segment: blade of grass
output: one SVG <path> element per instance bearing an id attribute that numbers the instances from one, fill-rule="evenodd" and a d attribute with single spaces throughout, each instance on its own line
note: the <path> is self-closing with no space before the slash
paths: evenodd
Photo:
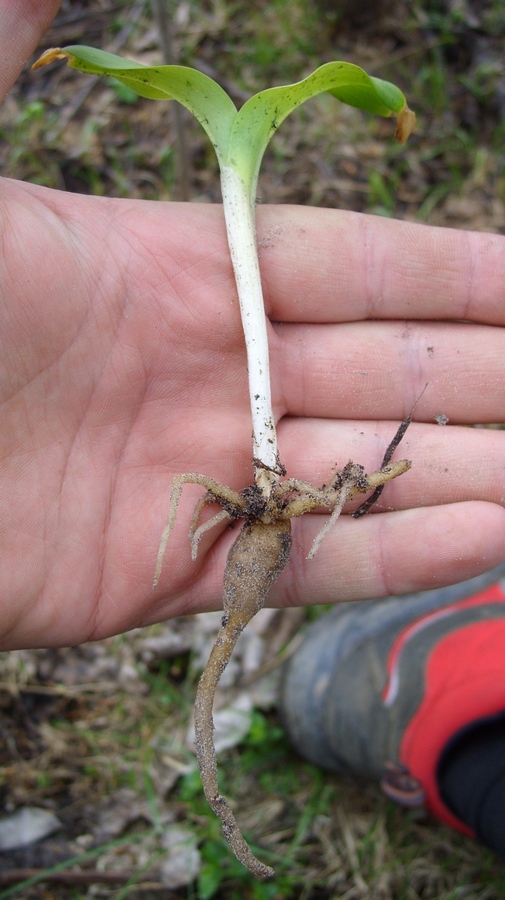
<path id="1" fill-rule="evenodd" d="M 10 900 L 10 898 L 18 896 L 28 889 L 50 879 L 53 875 L 57 874 L 95 858 L 99 856 L 104 852 L 132 843 L 134 843 L 156 834 L 157 829 L 154 827 L 134 835 L 130 835 L 104 844 L 57 864 L 30 878 L 26 879 L 14 886 L 0 892 L 0 900 Z M 97 881 L 99 878 L 99 874 L 97 874 Z"/>

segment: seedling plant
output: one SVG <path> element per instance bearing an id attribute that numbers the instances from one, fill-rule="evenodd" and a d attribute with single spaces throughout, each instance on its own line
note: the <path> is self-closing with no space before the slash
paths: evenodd
<path id="1" fill-rule="evenodd" d="M 239 110 L 216 82 L 195 69 L 179 66 L 147 67 L 83 45 L 45 51 L 35 68 L 61 58 L 84 73 L 112 76 L 141 96 L 153 99 L 175 99 L 192 112 L 205 130 L 214 147 L 219 162 L 225 222 L 238 295 L 246 347 L 252 427 L 252 452 L 253 482 L 239 492 L 202 473 L 180 473 L 172 482 L 168 519 L 162 535 L 154 576 L 154 589 L 159 583 L 164 555 L 175 521 L 183 484 L 198 484 L 206 491 L 195 507 L 189 530 L 192 558 L 196 559 L 200 539 L 205 532 L 221 522 L 243 520 L 243 526 L 229 552 L 224 572 L 222 624 L 206 667 L 199 682 L 195 702 L 195 743 L 205 796 L 222 823 L 223 833 L 236 857 L 258 877 L 272 876 L 273 870 L 255 857 L 242 835 L 231 807 L 219 790 L 213 734 L 212 708 L 216 688 L 241 632 L 266 601 L 271 588 L 289 560 L 291 545 L 291 519 L 322 508 L 331 512 L 315 540 L 308 556 L 313 558 L 324 536 L 337 520 L 346 502 L 357 494 L 372 493 L 352 515 L 359 516 L 367 512 L 378 497 L 385 483 L 410 469 L 409 460 L 391 461 L 392 454 L 410 421 L 411 415 L 400 426 L 378 471 L 366 475 L 364 467 L 350 461 L 321 488 L 288 476 L 279 456 L 271 395 L 268 341 L 256 240 L 255 205 L 259 167 L 269 140 L 286 117 L 308 99 L 324 91 L 344 102 L 377 115 L 396 116 L 396 139 L 404 144 L 416 121 L 401 91 L 395 85 L 370 76 L 359 67 L 345 62 L 329 62 L 298 83 L 264 90 L 249 99 Z M 201 524 L 200 519 L 205 507 L 218 505 L 221 509 Z"/>

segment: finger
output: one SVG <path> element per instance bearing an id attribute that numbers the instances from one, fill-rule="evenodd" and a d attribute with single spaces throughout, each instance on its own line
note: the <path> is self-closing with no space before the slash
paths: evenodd
<path id="1" fill-rule="evenodd" d="M 258 209 L 260 256 L 267 304 L 270 316 L 277 321 L 337 322 L 371 318 L 468 319 L 482 323 L 505 324 L 505 237 L 432 227 L 343 211 L 289 207 Z"/>
<path id="2" fill-rule="evenodd" d="M 394 459 L 409 458 L 413 467 L 406 473 L 387 484 L 376 509 L 408 509 L 413 507 L 430 506 L 473 500 L 483 500 L 505 506 L 505 430 L 477 429 L 412 423 L 394 454 Z M 280 424 L 279 437 L 281 455 L 290 476 L 321 486 L 328 483 L 335 469 L 341 469 L 350 460 L 364 466 L 369 473 L 380 468 L 384 454 L 396 431 L 397 423 L 389 422 L 368 423 L 343 421 L 295 419 L 286 419 Z"/>
<path id="3" fill-rule="evenodd" d="M 505 561 L 505 510 L 492 503 L 472 501 L 435 507 L 392 512 L 356 520 L 348 516 L 341 517 L 321 543 L 316 556 L 309 560 L 307 556 L 321 527 L 321 516 L 307 515 L 293 521 L 293 540 L 291 556 L 286 568 L 274 586 L 268 599 L 268 606 L 304 606 L 374 598 L 417 592 L 463 581 L 489 570 Z M 221 608 L 222 575 L 227 553 L 236 536 L 225 532 L 199 566 L 202 578 L 198 591 L 192 586 L 175 597 L 159 596 L 158 602 L 135 619 L 135 625 L 145 625 L 171 616 Z M 109 633 L 106 625 L 102 633 Z"/>
<path id="4" fill-rule="evenodd" d="M 61 4 L 61 0 L 4 0 L 0 5 L 0 43 L 2 64 L 0 68 L 0 102 L 5 97 L 32 53 L 35 49 L 42 35 L 56 14 Z"/>
<path id="5" fill-rule="evenodd" d="M 320 519 L 307 516 L 293 522 L 293 548 L 290 561 L 272 593 L 272 605 L 297 606 L 379 597 L 420 591 L 466 580 L 492 568 L 505 560 L 505 510 L 491 503 L 469 502 L 429 509 L 411 510 L 366 517 L 359 520 L 344 516 L 324 539 L 315 558 L 307 561 L 307 555 L 320 526 Z"/>
<path id="6" fill-rule="evenodd" d="M 335 325 L 275 325 L 272 356 L 275 372 L 273 382 L 279 412 L 295 416 L 373 418 L 389 417 L 401 419 L 407 416 L 418 398 L 415 419 L 428 421 L 443 413 L 453 423 L 479 423 L 505 421 L 505 329 L 466 323 L 415 322 L 364 322 Z"/>

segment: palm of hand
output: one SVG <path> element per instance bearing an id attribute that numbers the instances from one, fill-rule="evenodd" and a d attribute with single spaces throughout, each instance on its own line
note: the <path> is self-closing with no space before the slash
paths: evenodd
<path id="1" fill-rule="evenodd" d="M 0 487 L 4 510 L 0 547 L 5 601 L 2 620 L 2 647 L 69 644 L 105 636 L 182 613 L 220 607 L 225 558 L 234 537 L 224 525 L 203 536 L 197 561 L 192 563 L 186 535 L 198 488 L 186 487 L 156 593 L 151 590 L 159 539 L 167 513 L 172 475 L 197 471 L 239 490 L 251 481 L 251 438 L 243 340 L 221 209 L 194 205 L 153 204 L 80 197 L 4 181 L 0 209 L 4 245 L 0 337 L 2 424 Z M 322 210 L 262 210 L 263 229 L 275 237 L 264 241 L 263 268 L 267 304 L 277 322 L 270 329 L 274 405 L 280 422 L 280 454 L 290 476 L 320 485 L 350 459 L 376 470 L 399 423 L 429 381 L 400 455 L 413 459 L 413 471 L 389 485 L 383 506 L 400 511 L 356 521 L 346 515 L 323 543 L 315 563 L 304 563 L 322 521 L 315 514 L 294 522 L 292 558 L 272 592 L 271 602 L 295 605 L 409 592 L 465 579 L 502 561 L 504 550 L 503 432 L 457 428 L 471 421 L 503 421 L 503 376 L 504 344 L 500 238 L 427 229 Z M 457 427 L 438 428 L 431 417 L 442 410 Z M 465 272 L 474 273 L 470 290 Z"/>
<path id="2" fill-rule="evenodd" d="M 23 640 L 37 644 L 37 635 L 50 625 L 54 643 L 69 643 L 107 634 L 158 618 L 160 597 L 148 589 L 152 582 L 160 525 L 166 514 L 171 474 L 205 465 L 214 475 L 244 480 L 250 454 L 246 380 L 238 311 L 233 304 L 233 282 L 217 210 L 216 235 L 191 235 L 191 207 L 178 208 L 177 218 L 166 216 L 166 226 L 179 229 L 170 239 L 172 255 L 167 258 L 154 205 L 107 202 L 34 190 L 28 186 L 6 185 L 6 301 L 2 322 L 3 491 L 9 514 L 4 580 L 18 599 L 4 635 L 30 610 Z M 192 610 L 190 590 L 206 563 L 191 564 L 183 533 L 173 542 L 166 562 L 171 586 L 163 601 L 165 614 Z M 218 579 L 208 602 L 219 602 Z"/>

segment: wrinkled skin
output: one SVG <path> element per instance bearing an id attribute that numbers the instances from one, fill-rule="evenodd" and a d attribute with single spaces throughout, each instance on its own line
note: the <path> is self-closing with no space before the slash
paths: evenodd
<path id="1" fill-rule="evenodd" d="M 186 536 L 198 488 L 185 489 L 157 591 L 151 589 L 160 533 L 166 518 L 171 479 L 180 472 L 202 472 L 239 490 L 251 481 L 250 427 L 243 342 L 221 208 L 82 197 L 3 180 L 0 184 L 2 263 L 0 271 L 1 533 L 2 604 L 0 647 L 67 645 L 98 638 L 172 616 L 220 607 L 225 558 L 235 536 L 223 525 L 203 536 L 196 564 L 191 561 Z M 261 207 L 258 212 L 261 261 L 270 326 L 274 404 L 279 426 L 280 454 L 290 476 L 321 484 L 334 467 L 355 458 L 370 471 L 378 466 L 396 426 L 428 383 L 401 451 L 413 461 L 413 470 L 386 487 L 379 506 L 392 511 L 355 521 L 346 515 L 323 542 L 314 562 L 305 560 L 322 519 L 315 513 L 294 521 L 292 554 L 268 601 L 278 605 L 317 603 L 414 591 L 471 577 L 505 559 L 505 432 L 461 428 L 471 422 L 505 421 L 505 237 L 437 229 L 331 210 Z M 0 4 L 1 90 L 7 91 L 59 5 L 51 0 L 14 0 Z M 434 415 L 447 414 L 450 426 L 436 426 Z"/>

